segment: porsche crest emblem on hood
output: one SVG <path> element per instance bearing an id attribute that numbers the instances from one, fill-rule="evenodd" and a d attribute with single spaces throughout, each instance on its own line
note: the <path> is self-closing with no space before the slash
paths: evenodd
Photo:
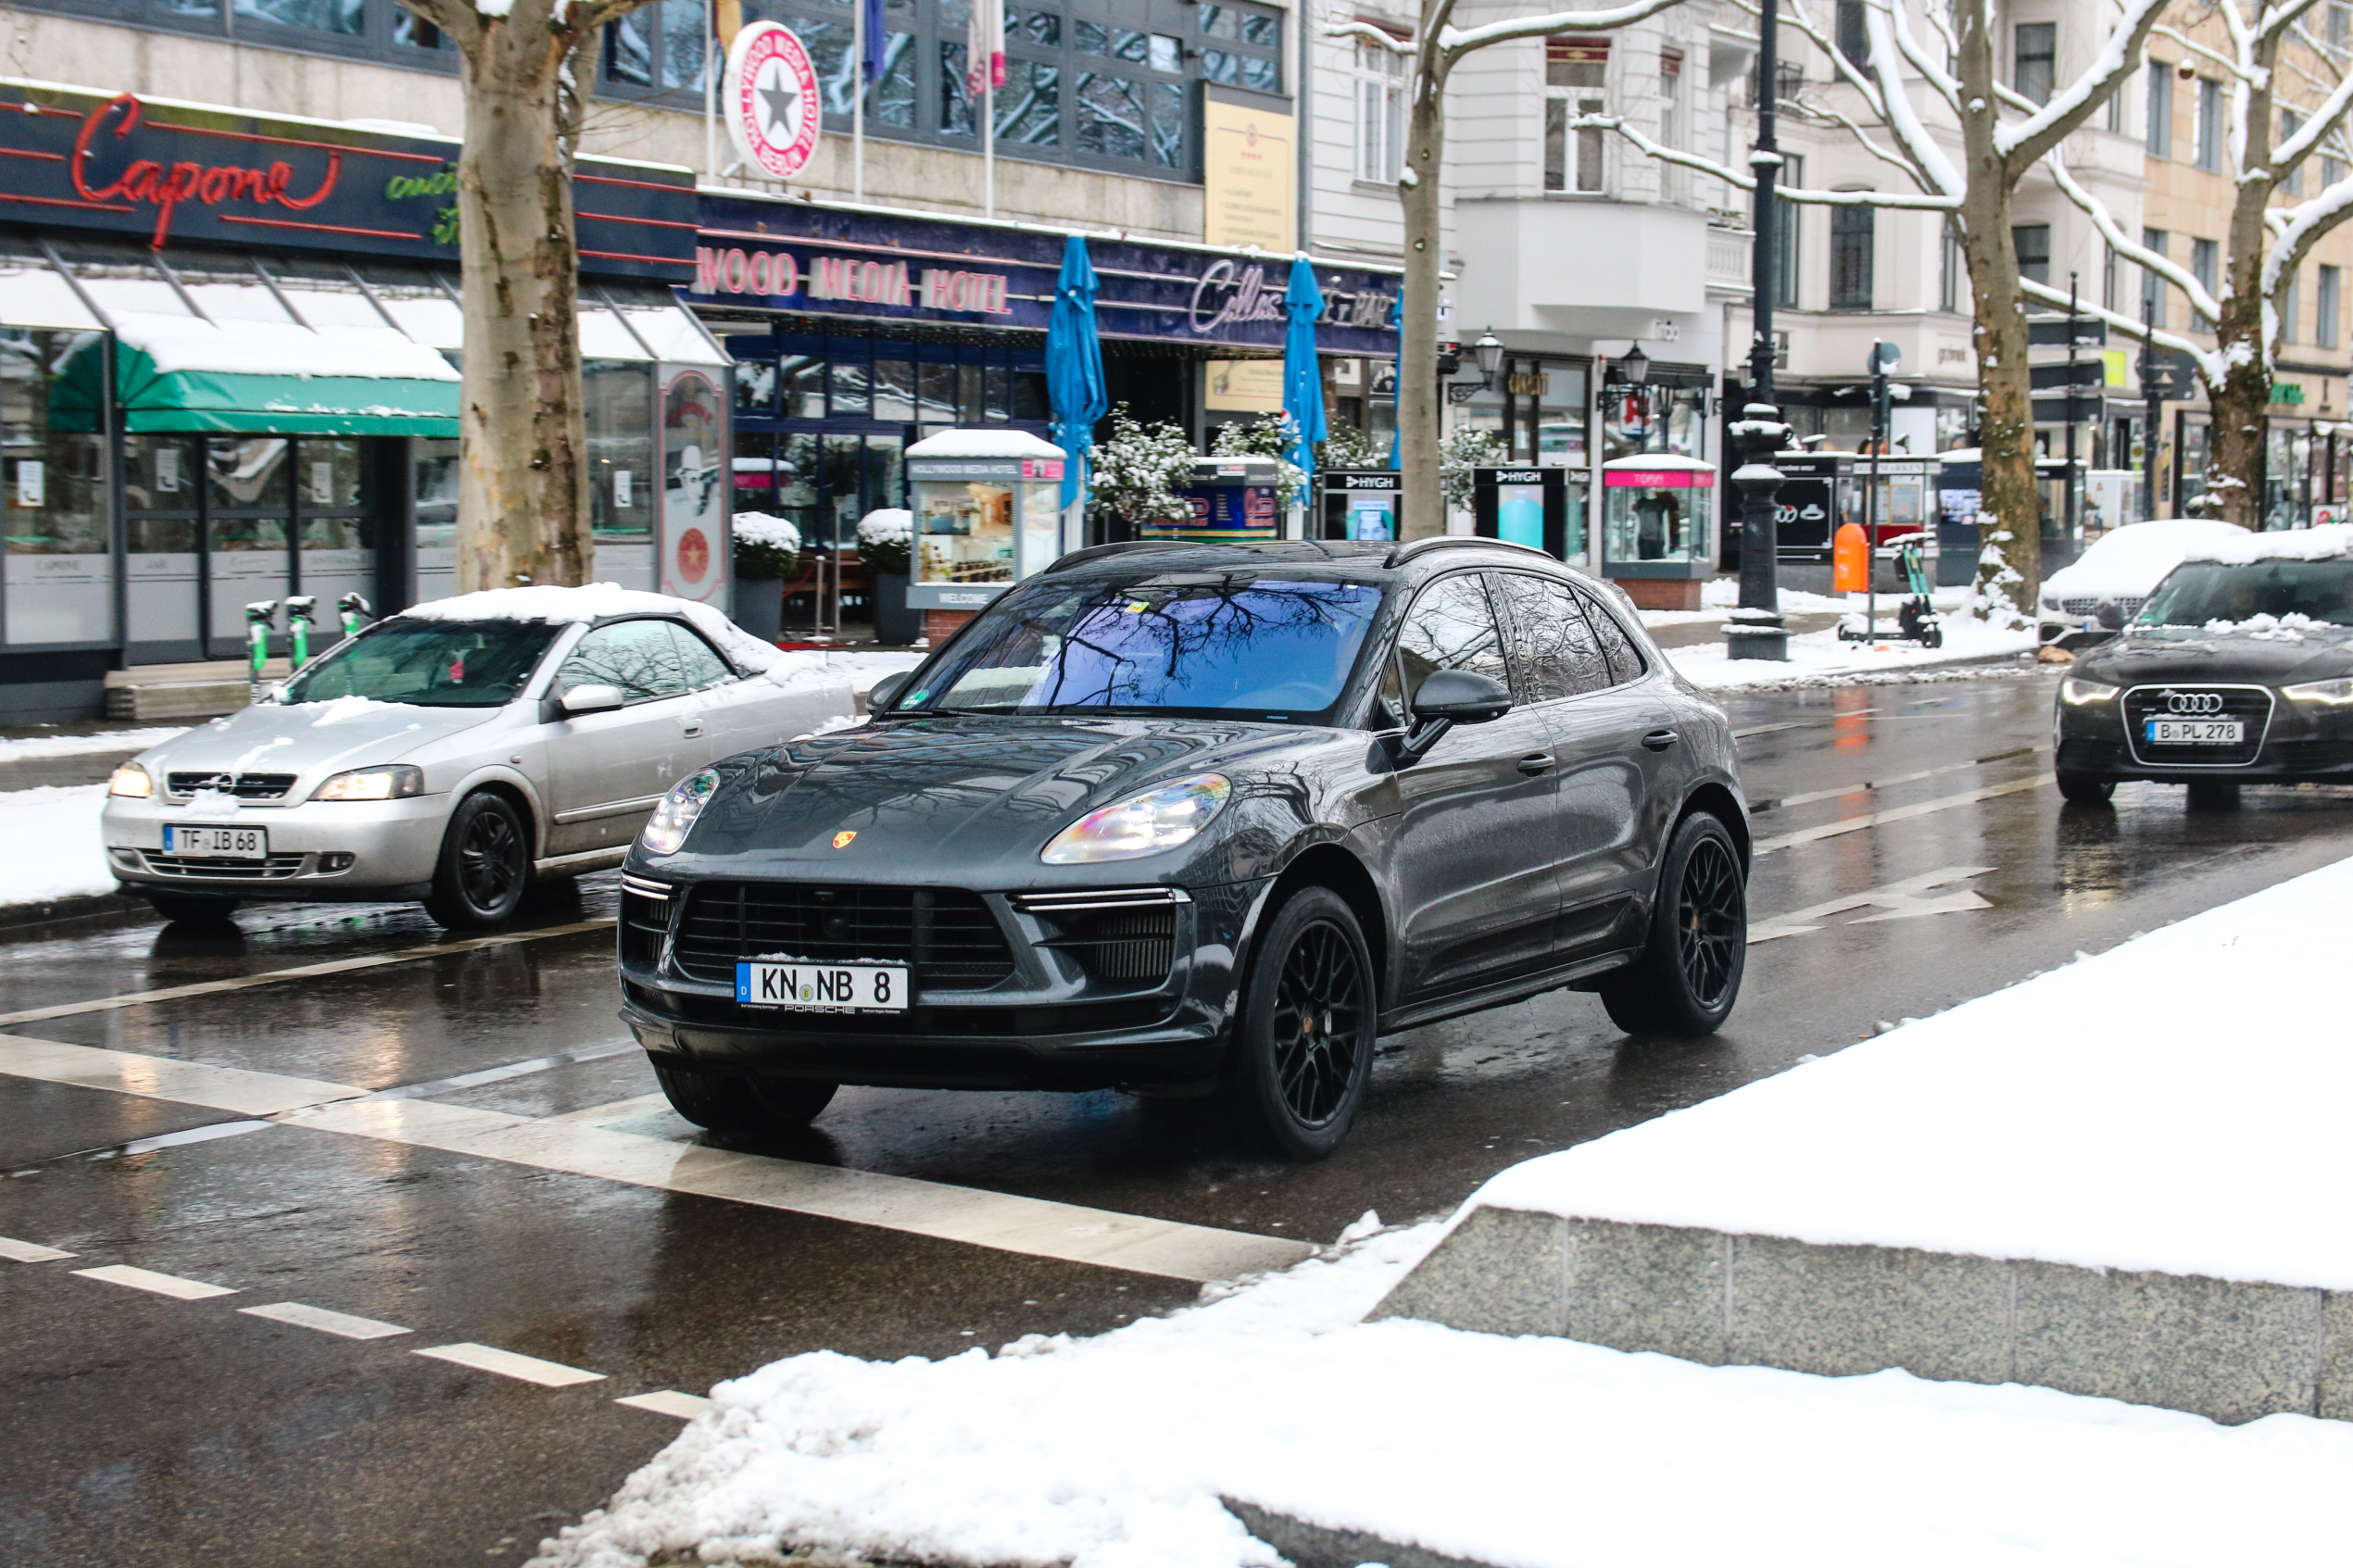
<path id="1" fill-rule="evenodd" d="M 845 830 L 836 834 L 832 840 L 832 847 L 837 850 L 847 847 L 857 836 L 855 830 Z"/>

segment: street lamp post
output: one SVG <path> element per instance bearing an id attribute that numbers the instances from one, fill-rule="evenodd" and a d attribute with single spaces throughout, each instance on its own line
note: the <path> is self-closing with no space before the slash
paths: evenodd
<path id="1" fill-rule="evenodd" d="M 1776 144 L 1777 40 L 1778 0 L 1762 0 L 1757 70 L 1758 122 L 1756 142 L 1748 160 L 1755 181 L 1752 265 L 1753 324 L 1748 401 L 1730 433 L 1743 461 L 1731 477 L 1742 502 L 1742 542 L 1739 605 L 1725 626 L 1728 659 L 1787 660 L 1788 633 L 1777 606 L 1778 493 L 1784 479 L 1770 458 L 1786 445 L 1791 432 L 1780 419 L 1773 396 L 1775 349 L 1772 322 L 1775 284 L 1776 176 L 1782 160 Z"/>
<path id="2" fill-rule="evenodd" d="M 2158 516 L 2160 467 L 2160 432 L 2164 401 L 2172 385 L 2170 365 L 2159 355 L 2154 343 L 2145 339 L 2139 364 L 2139 373 L 2145 398 L 2145 424 L 2144 444 L 2145 484 L 2144 508 L 2146 518 L 2153 519 Z M 2145 300 L 2145 323 L 2154 325 L 2153 304 Z"/>

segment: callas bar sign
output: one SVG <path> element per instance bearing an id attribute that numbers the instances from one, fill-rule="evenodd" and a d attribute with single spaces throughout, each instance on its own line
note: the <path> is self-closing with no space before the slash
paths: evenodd
<path id="1" fill-rule="evenodd" d="M 156 248 L 184 242 L 270 248 L 293 247 L 453 263 L 457 260 L 455 177 L 459 143 L 310 121 L 268 119 L 230 109 L 57 88 L 0 88 L 0 220 L 135 234 Z M 695 194 L 689 171 L 583 160 L 574 176 L 582 270 L 684 281 L 692 263 Z"/>

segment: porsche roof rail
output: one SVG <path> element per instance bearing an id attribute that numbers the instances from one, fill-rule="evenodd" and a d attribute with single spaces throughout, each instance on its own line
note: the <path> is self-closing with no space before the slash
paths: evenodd
<path id="1" fill-rule="evenodd" d="M 1164 549 L 1184 542 L 1131 540 L 1108 543 L 1081 548 L 1065 553 L 1051 563 L 1042 575 L 1111 556 L 1149 549 Z"/>
<path id="2" fill-rule="evenodd" d="M 1449 534 L 1427 537 L 1398 544 L 1384 559 L 1383 567 L 1388 570 L 1426 550 L 1445 547 L 1495 547 L 1522 549 L 1548 559 L 1556 559 L 1545 551 L 1514 542 L 1486 536 Z"/>

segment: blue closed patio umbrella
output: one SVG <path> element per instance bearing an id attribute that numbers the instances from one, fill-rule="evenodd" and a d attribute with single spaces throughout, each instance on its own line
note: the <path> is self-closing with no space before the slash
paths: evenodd
<path id="1" fill-rule="evenodd" d="M 1092 427 L 1109 409 L 1094 309 L 1099 286 L 1083 237 L 1072 234 L 1067 239 L 1051 311 L 1045 358 L 1053 440 L 1067 455 L 1061 497 L 1066 509 L 1080 495 L 1082 461 L 1092 445 Z"/>
<path id="2" fill-rule="evenodd" d="M 1288 320 L 1284 348 L 1283 408 L 1296 424 L 1295 438 L 1286 457 L 1301 470 L 1302 480 L 1311 479 L 1315 469 L 1314 444 L 1326 439 L 1328 433 L 1315 339 L 1315 326 L 1327 305 L 1307 257 L 1302 254 L 1294 258 L 1283 301 Z"/>

